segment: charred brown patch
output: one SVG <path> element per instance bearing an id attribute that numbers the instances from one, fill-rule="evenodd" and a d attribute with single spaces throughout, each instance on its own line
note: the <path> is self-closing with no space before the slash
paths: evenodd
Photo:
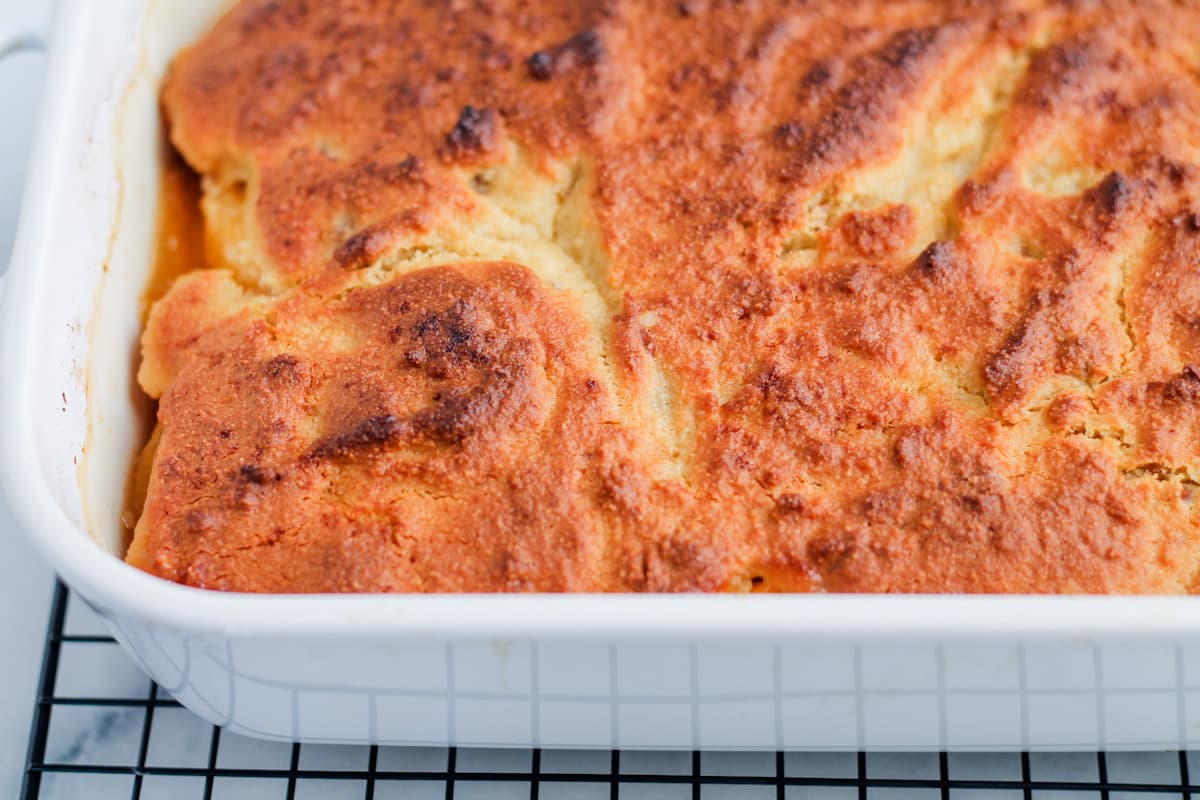
<path id="1" fill-rule="evenodd" d="M 481 315 L 470 301 L 459 299 L 443 311 L 426 313 L 414 321 L 394 328 L 388 335 L 393 343 L 405 342 L 404 360 L 409 367 L 422 368 L 429 377 L 442 379 L 460 375 L 467 368 L 490 365 L 496 357 L 498 349 L 503 343 L 494 336 L 490 339 L 482 331 Z"/>
<path id="2" fill-rule="evenodd" d="M 373 226 L 357 233 L 347 240 L 334 252 L 333 261 L 338 268 L 346 270 L 363 269 L 378 260 L 390 247 L 396 239 L 396 232 L 389 227 Z"/>
<path id="3" fill-rule="evenodd" d="M 426 176 L 427 168 L 425 161 L 415 155 L 410 154 L 396 165 L 393 174 L 397 178 L 408 180 L 415 180 L 422 179 Z"/>
<path id="4" fill-rule="evenodd" d="M 1192 165 L 1171 159 L 1161 154 L 1156 154 L 1150 158 L 1150 167 L 1160 175 L 1172 186 L 1177 188 L 1181 186 L 1187 181 L 1194 179 L 1196 170 Z"/>
<path id="5" fill-rule="evenodd" d="M 781 495 L 776 499 L 775 506 L 776 511 L 782 514 L 802 514 L 807 511 L 809 506 L 806 498 L 802 495 L 794 493 L 786 493 Z"/>
<path id="6" fill-rule="evenodd" d="M 467 105 L 463 109 L 455 125 L 445 138 L 441 153 L 444 159 L 452 161 L 476 156 L 490 152 L 500 144 L 502 120 L 494 110 Z"/>
<path id="7" fill-rule="evenodd" d="M 772 364 L 763 369 L 756 378 L 754 384 L 765 399 L 790 400 L 797 400 L 797 395 L 794 376 L 790 375 L 787 370 L 776 365 Z"/>
<path id="8" fill-rule="evenodd" d="M 836 62 L 826 59 L 815 62 L 805 73 L 801 79 L 801 85 L 804 89 L 808 90 L 829 85 L 833 80 L 835 74 Z"/>
<path id="9" fill-rule="evenodd" d="M 905 30 L 892 35 L 878 54 L 878 58 L 884 63 L 898 70 L 910 70 L 924 59 L 936 41 L 939 31 L 937 27 L 925 27 Z"/>
<path id="10" fill-rule="evenodd" d="M 595 66 L 604 58 L 605 52 L 603 41 L 596 31 L 590 29 L 581 32 L 553 48 L 537 51 L 529 57 L 527 64 L 530 76 L 539 81 L 547 81 L 578 68 L 589 68 Z"/>
<path id="11" fill-rule="evenodd" d="M 726 83 L 715 90 L 713 94 L 713 100 L 716 108 L 720 113 L 733 108 L 742 108 L 748 106 L 754 99 L 754 92 L 741 80 L 734 80 Z"/>
<path id="12" fill-rule="evenodd" d="M 1122 173 L 1115 170 L 1086 192 L 1086 200 L 1102 220 L 1110 220 L 1119 216 L 1133 205 L 1136 199 L 1137 185 Z"/>
<path id="13" fill-rule="evenodd" d="M 986 494 L 963 494 L 959 499 L 962 506 L 968 513 L 978 516 L 988 516 L 995 515 L 1000 509 L 1000 499 L 994 495 Z"/>
<path id="14" fill-rule="evenodd" d="M 984 377 L 990 398 L 1005 407 L 1019 400 L 1028 393 L 1037 377 L 1046 367 L 1047 362 L 1054 354 L 1057 342 L 1049 317 L 1058 299 L 1056 294 L 1048 289 L 1036 292 L 1029 302 L 1022 322 L 1010 335 L 1005 344 L 984 366 Z"/>
<path id="15" fill-rule="evenodd" d="M 531 55 L 527 63 L 530 75 L 536 80 L 543 81 L 548 81 L 554 76 L 554 60 L 552 55 L 546 51 L 539 51 Z"/>
<path id="16" fill-rule="evenodd" d="M 268 469 L 256 464 L 244 464 L 239 468 L 238 475 L 238 479 L 245 483 L 257 485 L 261 485 L 282 480 L 282 475 L 276 471 Z"/>
<path id="17" fill-rule="evenodd" d="M 1200 367 L 1189 365 L 1184 367 L 1180 374 L 1161 385 L 1163 399 L 1169 402 L 1178 403 L 1193 403 L 1200 402 Z"/>
<path id="18" fill-rule="evenodd" d="M 1174 225 L 1186 232 L 1191 234 L 1200 233 L 1200 213 L 1193 211 L 1186 211 L 1177 215 L 1173 220 Z"/>
<path id="19" fill-rule="evenodd" d="M 335 267 L 346 270 L 358 270 L 369 266 L 384 256 L 404 234 L 428 230 L 431 221 L 429 212 L 421 209 L 411 209 L 396 214 L 353 235 L 335 250 L 332 260 Z"/>
<path id="20" fill-rule="evenodd" d="M 894 137 L 890 122 L 907 95 L 916 88 L 934 63 L 942 56 L 951 40 L 964 30 L 961 24 L 946 24 L 906 30 L 893 34 L 879 49 L 855 59 L 847 66 L 850 77 L 832 96 L 830 110 L 806 131 L 798 146 L 796 159 L 788 171 L 790 179 L 808 182 L 827 174 L 867 148 L 886 146 Z"/>
<path id="21" fill-rule="evenodd" d="M 390 413 L 367 418 L 358 423 L 350 430 L 325 436 L 315 442 L 308 452 L 308 459 L 322 459 L 343 457 L 351 453 L 379 446 L 400 439 L 407 432 L 407 427 L 402 420 Z"/>
<path id="22" fill-rule="evenodd" d="M 1039 108 L 1046 109 L 1059 102 L 1069 102 L 1085 88 L 1094 77 L 1098 77 L 1103 72 L 1103 51 L 1092 39 L 1076 38 L 1071 40 L 1054 44 L 1033 56 L 1029 67 L 1026 82 L 1016 97 L 1019 102 Z"/>
<path id="23" fill-rule="evenodd" d="M 508 377 L 499 373 L 488 385 L 449 389 L 436 397 L 434 405 L 420 411 L 411 418 L 413 435 L 440 444 L 457 444 L 483 427 L 486 422 L 495 415 L 507 391 Z"/>
<path id="24" fill-rule="evenodd" d="M 807 543 L 806 552 L 809 560 L 813 562 L 821 573 L 836 572 L 842 570 L 858 551 L 858 545 L 854 536 L 849 533 L 839 533 L 820 536 Z"/>
<path id="25" fill-rule="evenodd" d="M 398 162 L 386 162 L 368 161 L 364 163 L 358 164 L 353 167 L 361 177 L 368 178 L 377 183 L 390 184 L 396 184 L 425 181 L 428 176 L 428 168 L 424 160 L 417 156 L 410 154 Z"/>
<path id="26" fill-rule="evenodd" d="M 953 243 L 948 241 L 934 241 L 924 249 L 915 261 L 915 265 L 921 274 L 933 277 L 937 277 L 948 274 L 954 268 L 955 256 L 955 249 Z"/>
<path id="27" fill-rule="evenodd" d="M 799 146 L 805 141 L 806 135 L 806 130 L 804 125 L 799 122 L 792 121 L 783 123 L 776 128 L 774 138 L 779 145 L 785 148 L 794 148 Z"/>
<path id="28" fill-rule="evenodd" d="M 801 108 L 813 110 L 831 97 L 838 87 L 838 82 L 844 70 L 844 63 L 838 59 L 831 58 L 820 60 L 811 65 L 800 79 L 797 91 L 797 98 Z"/>
<path id="29" fill-rule="evenodd" d="M 300 361 L 296 356 L 289 354 L 280 354 L 269 359 L 263 366 L 263 372 L 269 379 L 287 379 L 295 376 L 300 367 Z"/>
<path id="30" fill-rule="evenodd" d="M 790 20 L 775 19 L 766 23 L 758 30 L 750 47 L 747 52 L 747 57 L 754 60 L 769 60 L 777 54 L 782 45 L 786 44 L 792 38 L 793 25 Z"/>

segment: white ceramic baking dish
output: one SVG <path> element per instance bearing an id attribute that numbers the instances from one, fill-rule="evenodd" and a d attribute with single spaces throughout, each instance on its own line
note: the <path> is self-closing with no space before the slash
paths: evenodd
<path id="1" fill-rule="evenodd" d="M 198 35 L 225 3 L 216 0 L 63 0 L 49 39 L 52 58 L 18 241 L 0 301 L 0 462 L 4 487 L 27 536 L 80 595 L 93 605 L 146 671 L 196 714 L 247 735 L 311 741 L 533 746 L 837 749 L 1163 748 L 1200 745 L 1200 602 L 1191 598 L 874 596 L 249 596 L 192 590 L 141 574 L 116 558 L 122 491 L 130 455 L 139 443 L 133 377 L 138 295 L 151 261 L 160 144 L 156 106 L 158 81 L 173 51 Z"/>

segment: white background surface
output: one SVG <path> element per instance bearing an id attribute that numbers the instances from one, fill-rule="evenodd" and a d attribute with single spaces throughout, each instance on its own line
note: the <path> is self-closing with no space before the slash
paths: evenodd
<path id="1" fill-rule="evenodd" d="M 52 586 L 52 573 L 31 550 L 16 528 L 7 509 L 0 500 L 0 797 L 16 797 L 22 774 L 31 715 Z M 45 67 L 45 55 L 26 51 L 0 61 L 0 268 L 6 270 L 18 211 L 25 165 Z M 0 0 L 0 29 L 20 11 L 26 17 L 30 5 L 39 6 L 39 0 Z M 0 375 L 0 391 L 4 391 L 4 377 Z"/>

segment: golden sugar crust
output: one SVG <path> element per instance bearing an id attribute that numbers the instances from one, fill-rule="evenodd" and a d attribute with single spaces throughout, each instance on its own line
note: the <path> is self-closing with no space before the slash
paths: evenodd
<path id="1" fill-rule="evenodd" d="M 1200 7 L 1195 2 L 1067 0 L 644 3 L 631 0 L 430 2 L 243 0 L 174 63 L 162 94 L 173 143 L 203 178 L 208 268 L 186 275 L 154 309 L 143 340 L 142 386 L 161 402 L 147 501 L 128 560 L 161 576 L 198 586 L 247 591 L 603 591 L 1192 592 L 1200 560 Z"/>

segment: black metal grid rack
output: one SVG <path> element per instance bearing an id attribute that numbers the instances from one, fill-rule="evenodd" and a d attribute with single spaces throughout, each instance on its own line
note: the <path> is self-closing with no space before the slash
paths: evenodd
<path id="1" fill-rule="evenodd" d="M 72 684 L 123 656 L 116 642 L 97 626 L 78 628 L 70 619 L 86 610 L 60 582 L 55 589 L 31 734 L 22 797 L 26 800 L 57 797 L 232 798 L 452 798 L 832 798 L 839 800 L 898 800 L 902 798 L 1047 798 L 1064 796 L 1105 800 L 1145 795 L 1178 795 L 1187 800 L 1200 789 L 1191 778 L 1200 771 L 1199 753 L 1088 754 L 982 754 L 753 753 L 749 754 L 527 751 L 345 747 L 261 743 L 228 734 L 201 721 L 132 670 L 126 685 L 140 689 L 121 696 L 88 696 Z M 88 755 L 88 735 L 96 746 L 96 730 L 127 748 L 106 744 L 99 755 Z"/>

